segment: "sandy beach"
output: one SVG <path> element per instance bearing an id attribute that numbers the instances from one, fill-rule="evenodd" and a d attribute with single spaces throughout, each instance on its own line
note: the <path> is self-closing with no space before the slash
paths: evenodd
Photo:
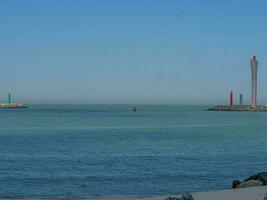
<path id="1" fill-rule="evenodd" d="M 267 186 L 260 186 L 258 187 L 254 187 L 238 189 L 231 189 L 216 191 L 194 193 L 192 193 L 194 200 L 267 200 Z M 170 196 L 175 197 L 175 195 L 168 195 L 166 196 L 160 196 L 144 198 L 140 198 L 122 197 L 115 197 L 109 198 L 111 197 L 99 198 L 93 198 L 89 200 L 163 200 L 167 197 Z"/>
<path id="2" fill-rule="evenodd" d="M 196 200 L 267 200 L 267 186 L 259 186 L 257 187 L 253 187 L 238 189 L 231 189 L 215 191 L 204 192 L 192 193 L 193 199 Z M 80 200 L 163 200 L 168 197 L 178 197 L 175 195 L 166 195 L 166 196 L 144 197 L 113 197 L 101 197 L 83 198 Z M 39 200 L 43 198 L 41 198 L 16 198 L 16 200 Z M 4 200 L 11 199 L 13 198 L 0 198 L 0 200 Z M 74 198 L 75 200 L 79 200 L 79 198 Z M 49 197 L 45 199 L 49 200 Z M 73 198 L 68 198 L 71 199 Z"/>

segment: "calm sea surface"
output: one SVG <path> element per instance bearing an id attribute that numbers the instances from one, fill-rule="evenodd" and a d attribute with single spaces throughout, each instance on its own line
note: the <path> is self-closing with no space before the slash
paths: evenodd
<path id="1" fill-rule="evenodd" d="M 233 179 L 242 179 L 248 176 L 261 171 L 267 171 L 267 113 L 209 112 L 205 110 L 208 106 L 137 106 L 138 112 L 132 112 L 132 106 L 118 106 L 90 105 L 86 106 L 38 105 L 25 110 L 0 110 L 0 197 L 19 198 L 17 197 L 47 198 L 107 196 L 122 196 L 126 195 L 143 196 L 164 195 L 184 191 L 193 192 L 229 188 Z"/>

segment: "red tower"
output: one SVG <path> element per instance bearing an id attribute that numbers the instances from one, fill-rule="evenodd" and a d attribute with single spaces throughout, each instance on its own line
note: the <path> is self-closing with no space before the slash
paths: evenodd
<path id="1" fill-rule="evenodd" d="M 230 94 L 230 106 L 233 106 L 233 91 L 231 89 Z"/>

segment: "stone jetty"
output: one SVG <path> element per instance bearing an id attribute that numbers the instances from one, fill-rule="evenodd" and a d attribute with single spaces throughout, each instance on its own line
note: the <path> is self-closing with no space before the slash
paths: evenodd
<path id="1" fill-rule="evenodd" d="M 10 104 L 0 104 L 0 109 L 10 109 L 23 108 L 27 108 L 29 107 L 23 104 L 17 103 L 12 103 Z"/>
<path id="2" fill-rule="evenodd" d="M 250 105 L 216 105 L 212 107 L 206 110 L 209 111 L 226 111 L 235 112 L 233 111 L 240 112 L 266 112 L 267 110 L 267 106 L 265 105 L 259 105 L 255 107 Z"/>

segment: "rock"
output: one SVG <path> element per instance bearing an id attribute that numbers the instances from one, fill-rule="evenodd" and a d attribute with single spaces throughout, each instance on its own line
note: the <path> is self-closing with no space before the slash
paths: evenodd
<path id="1" fill-rule="evenodd" d="M 233 189 L 237 188 L 250 187 L 256 186 L 267 185 L 267 172 L 262 172 L 260 173 L 259 173 L 255 175 L 251 176 L 243 181 L 243 182 L 238 181 L 240 180 L 234 180 L 232 183 L 232 187 Z"/>
<path id="2" fill-rule="evenodd" d="M 165 200 L 194 200 L 191 194 L 189 193 L 184 193 L 180 194 L 176 197 L 171 197 L 171 196 L 164 199 Z"/>
<path id="3" fill-rule="evenodd" d="M 243 181 L 253 180 L 262 181 L 264 185 L 267 185 L 267 172 L 261 172 L 261 173 L 254 175 Z"/>
<path id="4" fill-rule="evenodd" d="M 255 180 L 248 180 L 246 181 L 245 181 L 237 185 L 236 188 L 246 188 L 248 187 L 261 186 L 265 184 L 261 181 Z"/>
<path id="5" fill-rule="evenodd" d="M 163 200 L 182 200 L 180 198 L 174 197 L 168 197 Z"/>
<path id="6" fill-rule="evenodd" d="M 184 193 L 181 198 L 181 200 L 193 200 L 193 198 L 191 194 L 189 193 Z"/>
<path id="7" fill-rule="evenodd" d="M 234 180 L 232 183 L 232 188 L 235 189 L 241 182 L 238 180 Z"/>

